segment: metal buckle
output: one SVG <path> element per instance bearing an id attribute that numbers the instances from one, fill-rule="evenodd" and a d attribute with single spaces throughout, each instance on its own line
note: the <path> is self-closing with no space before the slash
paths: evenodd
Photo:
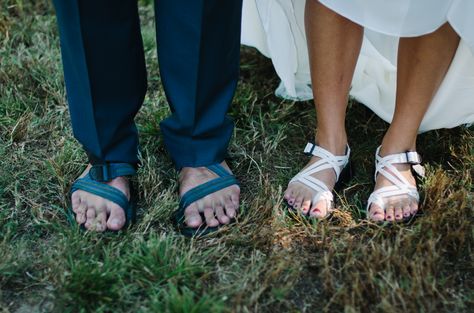
<path id="1" fill-rule="evenodd" d="M 110 166 L 107 162 L 107 164 L 99 165 L 93 165 L 89 172 L 90 176 L 95 180 L 99 182 L 107 182 L 111 180 L 112 178 Z"/>
<path id="2" fill-rule="evenodd" d="M 405 152 L 406 159 L 408 164 L 415 165 L 416 165 L 421 163 L 421 158 L 417 152 L 413 151 L 409 151 Z"/>

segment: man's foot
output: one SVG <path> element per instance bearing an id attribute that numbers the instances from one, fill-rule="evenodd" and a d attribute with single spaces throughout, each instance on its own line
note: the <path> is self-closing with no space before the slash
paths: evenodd
<path id="1" fill-rule="evenodd" d="M 115 231 L 119 230 L 125 225 L 126 219 L 125 214 L 123 209 L 113 202 L 105 199 L 98 196 L 82 190 L 77 190 L 72 195 L 72 209 L 76 216 L 77 223 L 81 225 L 84 224 L 86 229 L 94 231 L 102 232 L 108 229 Z M 103 183 L 116 188 L 123 192 L 128 199 L 130 199 L 130 191 L 129 182 L 126 177 L 117 177 L 109 182 Z M 81 178 L 87 175 L 91 167 L 90 164 L 79 178 Z"/>
<path id="2" fill-rule="evenodd" d="M 228 224 L 236 215 L 239 207 L 240 189 L 239 185 L 232 185 L 209 195 L 192 203 L 186 208 L 184 213 L 185 217 L 185 222 L 188 227 L 197 228 L 205 223 L 208 227 L 215 227 L 224 224 Z M 199 167 L 195 168 L 189 167 L 184 167 L 180 172 L 179 178 L 180 186 L 179 195 L 182 196 L 188 191 L 194 188 L 218 177 L 217 175 L 209 170 L 205 167 Z M 229 173 L 232 173 L 224 160 L 221 164 Z M 201 217 L 201 212 L 205 217 L 205 222 Z"/>
<path id="3" fill-rule="evenodd" d="M 408 218 L 416 213 L 418 209 L 418 204 L 417 200 L 408 194 L 407 194 L 384 198 L 385 206 L 386 210 L 382 209 L 378 204 L 371 204 L 369 211 L 369 219 L 378 222 L 386 220 L 387 221 L 399 221 Z M 416 181 L 411 170 L 411 165 L 407 164 L 392 164 L 408 182 L 412 186 L 416 186 Z M 395 185 L 382 175 L 377 175 L 374 191 L 375 191 L 383 187 L 391 186 Z"/>
<path id="4" fill-rule="evenodd" d="M 333 203 L 329 207 L 326 198 L 313 203 L 313 199 L 317 194 L 319 192 L 298 181 L 294 181 L 289 184 L 284 194 L 284 198 L 290 206 L 304 214 L 313 217 L 320 219 L 325 217 L 331 211 Z M 336 173 L 333 168 L 328 168 L 310 175 L 310 176 L 319 180 L 332 192 L 337 181 Z M 342 143 L 336 148 L 328 148 L 324 146 L 322 147 L 334 155 L 339 156 L 345 156 L 347 144 Z M 305 169 L 321 159 L 321 157 L 313 156 L 307 165 L 303 169 Z"/>

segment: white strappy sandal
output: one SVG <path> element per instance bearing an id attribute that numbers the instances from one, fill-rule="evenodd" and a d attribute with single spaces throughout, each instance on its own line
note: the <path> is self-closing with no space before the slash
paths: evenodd
<path id="1" fill-rule="evenodd" d="M 393 164 L 410 164 L 415 178 L 424 177 L 424 169 L 421 165 L 421 157 L 416 151 L 410 151 L 405 153 L 393 154 L 381 157 L 379 153 L 382 146 L 379 146 L 376 151 L 376 169 L 374 179 L 376 180 L 378 174 L 382 175 L 392 183 L 393 185 L 380 188 L 374 191 L 369 197 L 366 210 L 367 210 L 367 217 L 369 217 L 371 204 L 375 204 L 382 208 L 385 212 L 389 198 L 407 195 L 419 204 L 420 197 L 416 186 L 411 185 Z"/>
<path id="2" fill-rule="evenodd" d="M 349 163 L 350 151 L 348 144 L 346 148 L 346 154 L 342 156 L 336 156 L 325 149 L 312 143 L 307 143 L 303 153 L 314 156 L 321 159 L 312 164 L 298 173 L 289 183 L 297 182 L 301 183 L 315 191 L 316 193 L 311 202 L 315 203 L 325 199 L 327 206 L 327 213 L 333 211 L 334 199 L 333 191 L 328 188 L 325 183 L 311 175 L 327 169 L 333 169 L 336 175 L 336 190 L 341 184 L 341 183 L 351 176 Z M 288 207 L 293 210 L 295 210 L 295 208 L 287 202 Z"/>

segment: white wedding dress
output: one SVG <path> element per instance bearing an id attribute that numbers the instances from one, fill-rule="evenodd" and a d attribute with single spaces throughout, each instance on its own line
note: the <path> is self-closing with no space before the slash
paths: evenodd
<path id="1" fill-rule="evenodd" d="M 364 40 L 354 75 L 350 95 L 368 107 L 384 120 L 390 122 L 394 113 L 396 80 L 396 65 L 398 37 L 418 36 L 432 32 L 448 21 L 460 36 L 461 40 L 452 64 L 431 104 L 420 127 L 420 132 L 442 128 L 449 128 L 474 122 L 474 0 L 320 0 L 324 5 L 344 16 L 365 27 Z M 244 0 L 242 31 L 242 43 L 256 48 L 263 54 L 271 59 L 281 82 L 276 91 L 277 95 L 288 99 L 299 100 L 308 100 L 312 98 L 308 58 L 304 25 L 304 12 L 305 0 Z"/>

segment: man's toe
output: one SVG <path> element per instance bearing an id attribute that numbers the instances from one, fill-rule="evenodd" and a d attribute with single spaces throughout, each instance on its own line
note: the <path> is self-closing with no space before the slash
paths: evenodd
<path id="1" fill-rule="evenodd" d="M 224 209 L 222 206 L 217 206 L 215 209 L 216 214 L 218 221 L 222 224 L 228 224 L 230 221 L 229 217 L 225 214 Z"/>
<path id="2" fill-rule="evenodd" d="M 115 204 L 110 206 L 109 211 L 110 209 L 109 217 L 107 220 L 106 225 L 108 229 L 116 231 L 121 229 L 125 224 L 126 219 L 124 210 L 117 205 L 116 206 Z"/>
<path id="3" fill-rule="evenodd" d="M 186 208 L 184 213 L 185 217 L 185 224 L 189 227 L 193 228 L 197 228 L 202 225 L 202 219 L 198 209 L 196 203 L 192 203 L 188 208 Z"/>
<path id="4" fill-rule="evenodd" d="M 86 214 L 86 219 L 85 226 L 88 230 L 89 229 L 94 225 L 96 216 L 96 213 L 94 208 L 88 208 Z"/>
<path id="5" fill-rule="evenodd" d="M 81 225 L 85 223 L 86 221 L 86 209 L 87 211 L 86 203 L 81 203 L 78 208 L 74 211 L 76 214 L 76 219 L 77 223 Z"/>
<path id="6" fill-rule="evenodd" d="M 229 199 L 228 199 L 224 202 L 224 206 L 226 214 L 229 219 L 231 219 L 235 218 L 236 214 L 236 208 L 233 202 Z"/>
<path id="7" fill-rule="evenodd" d="M 96 231 L 101 232 L 105 231 L 107 226 L 106 227 L 107 220 L 107 216 L 105 211 L 103 211 L 97 214 L 96 222 L 95 227 L 96 225 Z"/>
<path id="8" fill-rule="evenodd" d="M 219 222 L 215 217 L 214 209 L 210 207 L 204 209 L 204 214 L 206 221 L 207 226 L 210 227 L 215 227 L 219 225 Z"/>
<path id="9" fill-rule="evenodd" d="M 81 198 L 78 192 L 77 191 L 73 193 L 71 197 L 72 210 L 77 214 L 79 208 L 81 203 Z"/>
<path id="10" fill-rule="evenodd" d="M 238 189 L 238 190 L 232 193 L 230 197 L 233 204 L 237 210 L 240 204 L 240 189 Z"/>

